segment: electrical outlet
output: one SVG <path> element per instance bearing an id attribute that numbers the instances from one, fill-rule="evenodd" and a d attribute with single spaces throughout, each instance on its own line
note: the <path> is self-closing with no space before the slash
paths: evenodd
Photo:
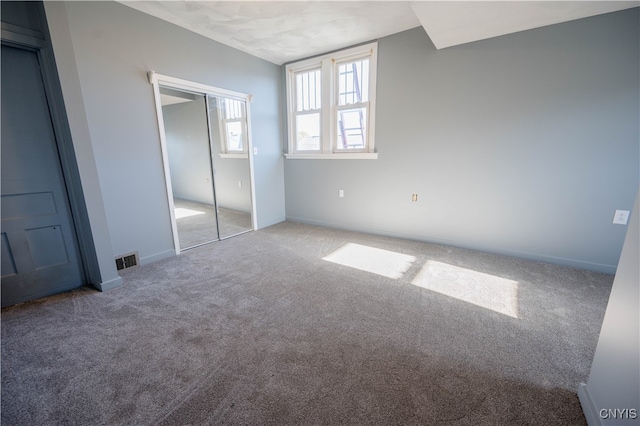
<path id="1" fill-rule="evenodd" d="M 254 155 L 258 155 L 258 148 L 256 147 L 253 148 L 253 153 Z"/>
<path id="2" fill-rule="evenodd" d="M 630 212 L 625 210 L 616 210 L 614 216 L 613 220 L 613 224 L 615 224 L 626 225 L 628 221 L 629 215 Z"/>
<path id="3" fill-rule="evenodd" d="M 340 189 L 339 192 L 339 197 L 344 197 L 344 190 Z"/>
<path id="4" fill-rule="evenodd" d="M 413 195 L 412 193 L 412 200 L 413 202 L 417 202 L 418 200 L 418 194 L 414 193 Z"/>
<path id="5" fill-rule="evenodd" d="M 241 188 L 242 188 L 242 181 L 238 181 L 238 187 Z"/>

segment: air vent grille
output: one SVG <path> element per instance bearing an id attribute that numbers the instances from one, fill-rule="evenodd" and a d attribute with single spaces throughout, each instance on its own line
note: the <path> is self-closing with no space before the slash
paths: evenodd
<path id="1" fill-rule="evenodd" d="M 132 267 L 138 265 L 139 263 L 138 253 L 136 252 L 130 254 L 124 255 L 115 259 L 117 270 L 120 270 Z"/>

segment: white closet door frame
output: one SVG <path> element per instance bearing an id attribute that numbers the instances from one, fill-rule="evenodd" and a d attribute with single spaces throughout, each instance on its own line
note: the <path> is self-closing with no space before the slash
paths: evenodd
<path id="1" fill-rule="evenodd" d="M 200 94 L 205 96 L 224 97 L 244 101 L 246 109 L 247 141 L 249 165 L 252 212 L 252 224 L 253 230 L 257 230 L 257 216 L 255 190 L 251 122 L 250 104 L 253 96 L 208 85 L 160 74 L 149 70 L 148 75 L 149 81 L 153 88 L 159 131 L 168 203 L 170 213 L 172 230 L 176 254 L 180 253 L 177 224 L 175 214 L 173 198 L 173 192 L 170 175 L 166 137 L 160 92 L 160 86 Z"/>

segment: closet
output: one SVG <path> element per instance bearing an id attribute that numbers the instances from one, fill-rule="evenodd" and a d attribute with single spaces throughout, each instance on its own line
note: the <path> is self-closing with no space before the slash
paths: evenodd
<path id="1" fill-rule="evenodd" d="M 227 238 L 253 230 L 255 226 L 255 218 L 249 124 L 249 96 L 195 83 L 150 73 L 150 81 L 154 86 L 166 181 L 176 252 Z"/>

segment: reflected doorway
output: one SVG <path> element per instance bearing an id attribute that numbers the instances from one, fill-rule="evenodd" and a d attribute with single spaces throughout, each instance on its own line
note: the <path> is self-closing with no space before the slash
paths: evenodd
<path id="1" fill-rule="evenodd" d="M 244 233 L 255 229 L 255 218 L 252 170 L 249 145 L 249 118 L 247 100 L 243 95 L 213 93 L 196 84 L 192 91 L 183 84 L 174 84 L 176 79 L 165 77 L 171 81 L 165 82 L 154 73 L 150 75 L 156 95 L 167 185 L 176 253 L 191 248 Z"/>

